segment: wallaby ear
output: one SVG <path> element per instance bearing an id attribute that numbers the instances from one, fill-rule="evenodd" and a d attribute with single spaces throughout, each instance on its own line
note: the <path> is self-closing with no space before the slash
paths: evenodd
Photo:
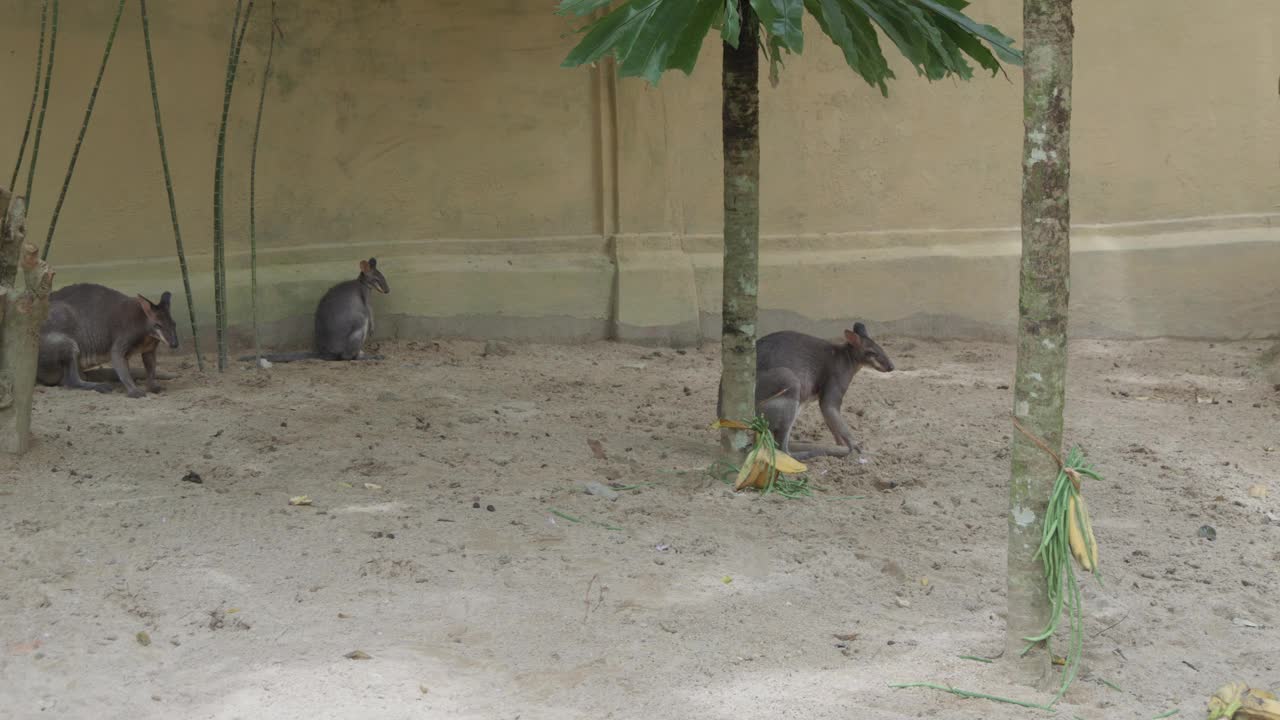
<path id="1" fill-rule="evenodd" d="M 147 317 L 154 319 L 155 315 L 153 304 L 146 298 L 138 293 L 137 298 L 138 302 Z"/>
<path id="2" fill-rule="evenodd" d="M 376 269 L 377 265 L 376 258 L 370 257 L 368 260 L 368 265 L 370 269 Z"/>
<path id="3" fill-rule="evenodd" d="M 166 290 L 162 295 L 159 305 L 161 307 L 167 309 L 170 307 L 172 294 Z"/>
<path id="4" fill-rule="evenodd" d="M 844 337 L 848 344 L 857 351 L 861 351 L 863 347 L 863 339 L 854 331 L 846 329 L 844 332 Z"/>
<path id="5" fill-rule="evenodd" d="M 365 260 L 361 260 L 359 264 L 360 270 L 363 273 L 368 273 L 370 269 L 370 264 Z"/>
<path id="6" fill-rule="evenodd" d="M 868 337 L 865 325 L 861 322 L 856 322 L 853 327 L 853 332 L 858 335 L 864 338 Z"/>

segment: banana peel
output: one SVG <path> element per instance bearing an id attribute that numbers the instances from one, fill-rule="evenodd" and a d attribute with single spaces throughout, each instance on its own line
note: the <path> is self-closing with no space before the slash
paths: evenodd
<path id="1" fill-rule="evenodd" d="M 1068 504 L 1068 514 L 1067 521 L 1069 546 L 1073 556 L 1084 571 L 1091 572 L 1098 567 L 1098 547 L 1092 528 L 1084 498 L 1077 492 L 1072 492 Z"/>
<path id="2" fill-rule="evenodd" d="M 790 475 L 800 474 L 807 471 L 807 466 L 780 450 L 772 452 L 756 446 L 749 452 L 740 469 L 734 487 L 735 492 L 749 486 L 760 490 L 767 486 L 771 475 L 771 467 L 778 473 Z"/>
<path id="3" fill-rule="evenodd" d="M 1208 702 L 1208 720 L 1280 720 L 1280 702 L 1274 692 L 1257 688 L 1249 688 L 1244 682 L 1230 682 L 1218 689 Z"/>

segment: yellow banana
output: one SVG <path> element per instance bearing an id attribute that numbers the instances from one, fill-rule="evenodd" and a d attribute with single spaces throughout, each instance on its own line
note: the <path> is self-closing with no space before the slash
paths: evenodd
<path id="1" fill-rule="evenodd" d="M 780 473 L 791 475 L 798 474 L 808 471 L 806 466 L 780 450 L 771 453 L 757 446 L 749 452 L 740 469 L 733 489 L 739 490 L 745 487 L 753 487 L 761 490 L 767 485 L 770 473 L 770 465 Z"/>
<path id="2" fill-rule="evenodd" d="M 1262 689 L 1250 688 L 1241 682 L 1232 682 L 1221 687 L 1209 701 L 1209 720 L 1280 720 L 1280 702 L 1274 693 Z"/>
<path id="3" fill-rule="evenodd" d="M 753 474 L 756 465 L 756 461 L 759 451 L 759 446 L 753 448 L 747 455 L 740 468 L 738 474 L 734 487 L 735 492 L 740 490 L 747 485 Z"/>
<path id="4" fill-rule="evenodd" d="M 807 466 L 798 461 L 788 454 L 777 449 L 774 460 L 774 465 L 780 473 L 791 475 L 800 474 L 807 471 Z"/>
<path id="5" fill-rule="evenodd" d="M 1072 554 L 1083 570 L 1091 573 L 1098 565 L 1098 547 L 1093 533 L 1084 498 L 1077 493 L 1072 493 L 1068 505 L 1068 515 L 1067 519 L 1069 544 Z"/>

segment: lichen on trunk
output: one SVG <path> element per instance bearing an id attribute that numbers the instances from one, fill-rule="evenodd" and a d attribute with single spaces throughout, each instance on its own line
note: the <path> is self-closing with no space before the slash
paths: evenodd
<path id="1" fill-rule="evenodd" d="M 1019 298 L 1018 354 L 1014 390 L 1014 414 L 1025 428 L 1056 450 L 1061 449 L 1067 357 L 1067 327 L 1069 288 L 1070 165 L 1069 146 L 1071 106 L 1073 22 L 1071 0 L 1024 0 L 1025 67 L 1024 72 L 1024 136 L 1022 196 L 1022 251 Z M 1041 540 L 1047 506 L 1058 469 L 1056 461 L 1019 432 L 1010 432 L 1013 438 L 1009 502 L 1007 651 L 1031 682 L 1042 682 L 1048 675 L 1051 659 L 1040 647 L 1022 656 L 1026 643 L 1023 638 L 1042 631 L 1050 612 L 1041 562 L 1033 556 Z"/>
<path id="2" fill-rule="evenodd" d="M 749 421 L 754 417 L 755 351 L 757 313 L 759 242 L 759 25 L 749 0 L 738 0 L 741 19 L 741 29 L 738 47 L 723 43 L 722 90 L 722 117 L 724 196 L 722 335 L 721 342 L 723 413 L 729 419 Z M 748 446 L 747 432 L 727 429 L 722 431 L 722 443 L 726 456 L 740 458 Z"/>

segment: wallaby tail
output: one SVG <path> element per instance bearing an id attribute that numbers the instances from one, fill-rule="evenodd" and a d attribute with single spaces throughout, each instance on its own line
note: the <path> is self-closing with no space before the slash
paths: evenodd
<path id="1" fill-rule="evenodd" d="M 285 363 L 310 359 L 317 359 L 319 356 L 313 351 L 301 351 L 299 352 L 277 353 L 267 353 L 262 355 L 263 358 L 273 363 Z M 238 360 L 251 362 L 256 361 L 257 357 L 253 355 L 241 356 Z"/>

